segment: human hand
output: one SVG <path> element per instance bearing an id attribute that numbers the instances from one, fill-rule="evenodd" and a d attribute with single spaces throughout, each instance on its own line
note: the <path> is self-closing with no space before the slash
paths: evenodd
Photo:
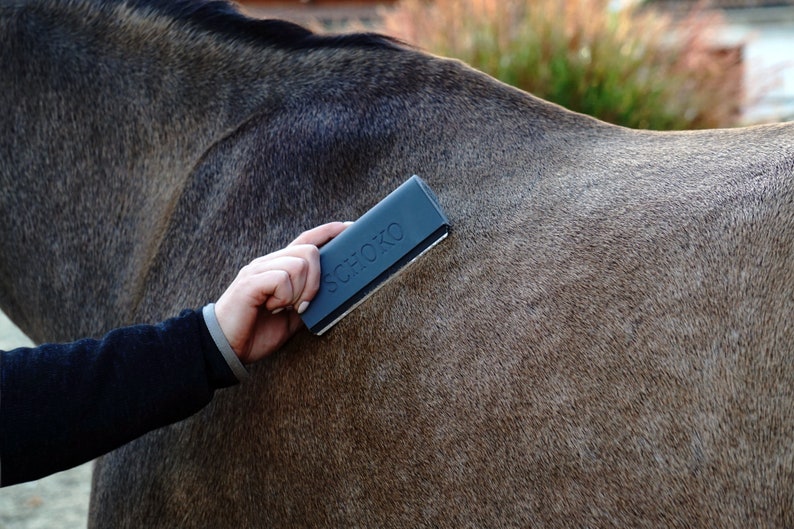
<path id="1" fill-rule="evenodd" d="M 235 279 L 215 304 L 215 315 L 222 330 L 233 350 L 243 363 L 252 363 L 267 356 L 282 346 L 302 325 L 300 314 L 304 312 L 319 289 L 321 273 L 318 248 L 342 232 L 349 224 L 340 222 L 332 222 L 304 232 L 285 248 L 256 259 L 241 269 Z"/>

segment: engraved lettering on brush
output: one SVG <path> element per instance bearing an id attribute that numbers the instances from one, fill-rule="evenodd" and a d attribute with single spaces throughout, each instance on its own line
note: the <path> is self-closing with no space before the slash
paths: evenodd
<path id="1" fill-rule="evenodd" d="M 359 253 L 369 262 L 372 263 L 377 260 L 377 251 L 373 245 L 369 243 L 365 243 L 361 248 Z"/>
<path id="2" fill-rule="evenodd" d="M 343 269 L 343 265 L 339 263 L 334 269 L 333 275 L 337 278 L 342 282 L 344 283 L 348 282 L 351 276 L 347 274 L 344 275 L 338 270 Z M 326 274 L 329 276 L 332 274 Z"/>
<path id="3" fill-rule="evenodd" d="M 350 257 L 346 258 L 344 261 L 349 267 L 352 271 L 353 277 L 367 268 L 360 262 L 358 256 L 358 252 L 354 252 L 350 254 Z"/>
<path id="4" fill-rule="evenodd" d="M 387 253 L 406 237 L 402 227 L 398 222 L 393 222 L 370 238 L 372 242 L 363 243 L 358 250 L 353 252 L 340 263 L 334 266 L 323 278 L 325 286 L 330 293 L 336 292 L 341 284 L 345 284 L 362 272 L 367 269 L 367 264 L 374 265 L 380 256 Z"/>

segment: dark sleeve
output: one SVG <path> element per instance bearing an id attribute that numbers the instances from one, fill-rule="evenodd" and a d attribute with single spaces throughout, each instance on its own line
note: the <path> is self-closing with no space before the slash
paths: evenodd
<path id="1" fill-rule="evenodd" d="M 180 316 L 156 325 L 138 325 L 114 330 L 100 340 L 83 340 L 68 344 L 48 344 L 33 348 L 22 348 L 0 353 L 0 485 L 5 486 L 35 479 L 82 464 L 110 451 L 152 430 L 189 417 L 210 402 L 215 389 L 235 384 L 237 380 L 210 336 L 200 312 L 186 310 Z"/>

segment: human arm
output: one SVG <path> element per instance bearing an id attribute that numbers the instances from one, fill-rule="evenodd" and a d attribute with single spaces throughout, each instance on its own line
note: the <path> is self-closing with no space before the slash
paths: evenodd
<path id="1" fill-rule="evenodd" d="M 20 348 L 0 354 L 0 482 L 4 486 L 35 479 L 78 465 L 110 451 L 152 430 L 188 417 L 210 402 L 214 389 L 235 384 L 237 380 L 223 361 L 198 311 L 185 311 L 182 315 L 156 325 L 137 325 L 114 330 L 99 340 L 82 340 L 68 344 L 45 344 L 35 348 Z"/>
<path id="2" fill-rule="evenodd" d="M 344 229 L 344 223 L 330 223 L 304 233 L 285 249 L 257 259 L 243 269 L 215 305 L 202 311 L 185 311 L 180 316 L 155 325 L 139 325 L 117 329 L 98 340 L 82 340 L 69 344 L 50 344 L 0 353 L 0 485 L 8 485 L 34 479 L 83 463 L 118 447 L 154 429 L 189 417 L 210 402 L 215 389 L 235 384 L 245 371 L 238 362 L 251 363 L 277 350 L 300 326 L 299 310 L 315 295 L 320 280 L 318 247 Z M 211 333 L 213 318 L 218 327 Z"/>

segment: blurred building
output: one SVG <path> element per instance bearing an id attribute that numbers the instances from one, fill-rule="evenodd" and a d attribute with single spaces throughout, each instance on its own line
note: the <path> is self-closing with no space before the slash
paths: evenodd
<path id="1" fill-rule="evenodd" d="M 709 7 L 724 9 L 741 8 L 776 7 L 785 6 L 794 6 L 794 0 L 706 0 L 706 6 Z M 701 0 L 648 0 L 648 3 L 658 5 L 669 7 L 680 7 L 684 8 L 691 7 L 699 3 Z"/>
<path id="2" fill-rule="evenodd" d="M 324 24 L 332 26 L 337 23 L 342 23 L 353 20 L 361 21 L 365 24 L 376 19 L 379 8 L 394 4 L 397 0 L 235 0 L 251 15 L 262 17 L 280 18 L 300 23 L 307 23 L 319 21 Z"/>

